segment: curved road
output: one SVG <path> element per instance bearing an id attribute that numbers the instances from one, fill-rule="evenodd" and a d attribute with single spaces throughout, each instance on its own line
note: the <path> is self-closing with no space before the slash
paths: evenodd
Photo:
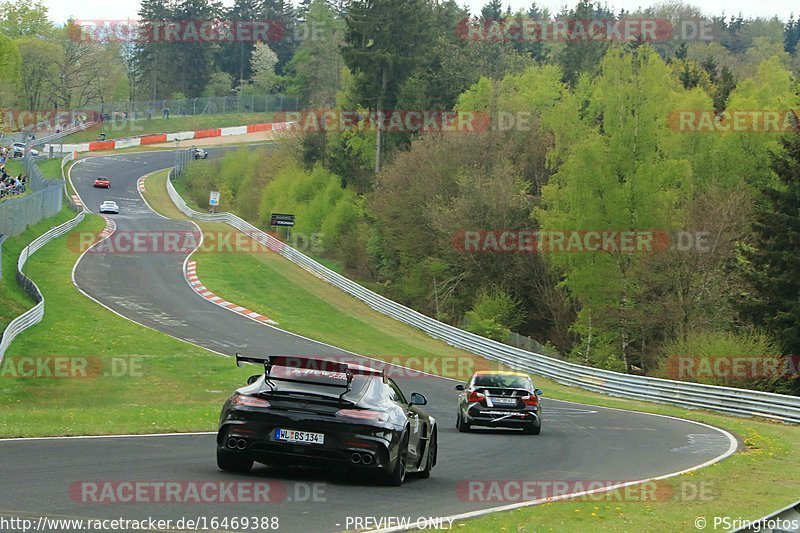
<path id="1" fill-rule="evenodd" d="M 219 472 L 214 460 L 214 438 L 212 434 L 70 439 L 28 439 L 0 441 L 2 515 L 156 518 L 173 519 L 196 516 L 278 516 L 282 531 L 333 531 L 356 525 L 351 517 L 429 517 L 450 515 L 494 507 L 508 502 L 484 501 L 477 493 L 472 497 L 463 490 L 469 480 L 592 481 L 616 482 L 664 475 L 701 465 L 730 451 L 732 443 L 727 435 L 715 429 L 686 421 L 546 399 L 543 409 L 545 416 L 542 435 L 529 437 L 512 431 L 479 431 L 461 435 L 454 427 L 455 397 L 452 381 L 434 377 L 397 379 L 405 392 L 418 391 L 429 397 L 428 411 L 439 420 L 439 463 L 429 480 L 410 479 L 402 488 L 383 487 L 365 481 L 339 480 L 321 471 L 268 468 L 258 465 L 248 477 Z M 227 355 L 237 352 L 255 356 L 272 354 L 337 356 L 347 353 L 247 319 L 204 300 L 191 289 L 183 277 L 184 254 L 145 253 L 141 254 L 87 253 L 75 268 L 75 283 L 88 295 L 129 319 Z M 72 180 L 85 205 L 95 212 L 102 199 L 114 199 L 120 206 L 121 214 L 112 216 L 119 231 L 192 231 L 194 227 L 190 222 L 165 219 L 151 211 L 137 192 L 136 179 L 147 173 L 173 165 L 173 152 L 143 153 L 90 158 L 74 166 Z M 268 481 L 286 493 L 278 502 L 267 504 L 137 504 L 93 505 L 76 503 L 70 496 L 70 486 L 84 480 L 166 481 Z M 112 190 L 93 190 L 92 183 L 97 175 L 112 176 Z M 307 489 L 316 490 L 316 497 L 309 497 Z"/>

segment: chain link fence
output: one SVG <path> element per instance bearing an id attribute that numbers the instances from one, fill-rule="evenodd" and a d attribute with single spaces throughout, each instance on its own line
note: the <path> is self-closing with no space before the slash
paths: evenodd
<path id="1" fill-rule="evenodd" d="M 26 188 L 30 193 L 24 196 L 9 199 L 0 203 L 0 233 L 12 236 L 22 233 L 30 226 L 45 218 L 55 215 L 61 210 L 63 199 L 63 182 L 59 179 L 46 178 L 37 165 L 34 157 L 27 155 L 24 161 L 27 178 Z"/>
<path id="2" fill-rule="evenodd" d="M 100 121 L 140 120 L 151 118 L 163 118 L 179 116 L 192 116 L 218 114 L 251 113 L 258 113 L 288 111 L 298 110 L 301 102 L 299 96 L 269 95 L 240 95 L 217 97 L 204 97 L 185 99 L 167 99 L 159 100 L 109 103 L 85 107 L 81 110 L 84 114 L 91 115 L 94 111 Z"/>
<path id="3" fill-rule="evenodd" d="M 0 203 L 0 234 L 6 234 L 10 236 L 18 235 L 26 230 L 29 226 L 37 223 L 41 220 L 54 215 L 61 210 L 63 198 L 62 187 L 55 185 L 34 192 L 26 196 L 10 199 Z"/>

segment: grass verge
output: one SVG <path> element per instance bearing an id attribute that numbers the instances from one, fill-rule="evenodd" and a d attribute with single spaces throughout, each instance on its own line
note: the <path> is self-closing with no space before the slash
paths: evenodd
<path id="1" fill-rule="evenodd" d="M 795 460 L 800 451 L 800 429 L 763 420 L 733 418 L 704 411 L 689 411 L 669 406 L 609 397 L 558 384 L 538 377 L 536 381 L 549 397 L 588 404 L 673 416 L 705 423 L 726 429 L 742 438 L 745 448 L 729 459 L 699 471 L 679 476 L 666 482 L 672 487 L 669 497 L 646 501 L 617 492 L 578 501 L 564 501 L 524 508 L 460 522 L 455 527 L 462 531 L 581 531 L 601 529 L 609 531 L 661 531 L 694 530 L 696 517 L 704 517 L 712 525 L 714 516 L 758 518 L 797 500 L 796 480 L 800 478 L 800 464 Z M 415 329 L 385 317 L 273 253 L 199 253 L 194 254 L 199 277 L 209 289 L 229 300 L 272 317 L 283 328 L 354 351 L 394 362 L 410 356 L 409 362 L 415 367 L 420 355 L 428 362 L 441 357 L 471 357 L 466 353 L 432 339 Z M 182 217 L 165 193 L 166 171 L 151 176 L 147 183 L 147 200 L 165 216 Z M 464 374 L 443 364 L 421 369 L 462 379 Z M 201 224 L 202 231 L 235 231 L 227 225 Z"/>
<path id="2" fill-rule="evenodd" d="M 0 437 L 191 431 L 198 430 L 213 431 L 221 404 L 231 391 L 242 384 L 250 372 L 246 369 L 237 369 L 230 359 L 143 327 L 120 317 L 79 293 L 71 281 L 71 270 L 79 254 L 67 236 L 53 241 L 31 258 L 26 272 L 38 285 L 47 299 L 44 321 L 20 335 L 11 346 L 0 368 Z M 13 240 L 10 246 L 4 247 L 2 303 L 11 302 L 18 311 L 31 305 L 20 291 L 11 285 L 14 278 L 5 276 L 7 264 L 13 262 L 22 246 L 53 225 L 74 215 L 65 210 L 55 219 L 49 219 Z M 52 370 L 68 367 L 63 377 L 23 377 L 31 368 L 25 361 L 43 362 Z M 104 219 L 95 215 L 89 215 L 74 231 L 100 232 L 105 226 Z"/>
<path id="3" fill-rule="evenodd" d="M 177 116 L 173 114 L 170 118 L 154 117 L 150 120 L 144 119 L 133 121 L 124 121 L 110 122 L 96 125 L 86 130 L 72 134 L 59 141 L 68 144 L 87 142 L 96 140 L 101 133 L 105 133 L 107 140 L 158 133 L 170 133 L 203 129 L 218 128 L 268 122 L 272 119 L 275 113 L 233 113 L 231 114 L 199 115 L 195 116 Z"/>

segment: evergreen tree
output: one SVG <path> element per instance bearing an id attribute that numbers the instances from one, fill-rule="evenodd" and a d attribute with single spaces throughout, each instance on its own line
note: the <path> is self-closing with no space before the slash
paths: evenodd
<path id="1" fill-rule="evenodd" d="M 582 40 L 570 40 L 558 56 L 558 60 L 564 73 L 564 81 L 572 86 L 576 84 L 582 73 L 594 73 L 598 68 L 608 48 L 608 41 L 604 39 L 586 39 Z M 607 9 L 593 4 L 588 0 L 580 0 L 574 9 L 568 12 L 566 18 L 578 21 L 589 21 L 595 19 L 603 19 L 614 20 L 614 15 Z"/>
<path id="2" fill-rule="evenodd" d="M 498 20 L 503 16 L 502 0 L 490 0 L 481 8 L 481 18 L 485 20 Z"/>
<path id="3" fill-rule="evenodd" d="M 433 12 L 427 0 L 353 0 L 346 21 L 345 44 L 342 53 L 346 66 L 356 75 L 355 93 L 359 104 L 379 113 L 395 105 L 402 85 L 420 64 L 432 41 L 432 30 Z M 380 172 L 382 151 L 382 130 L 378 128 L 376 143 L 375 171 Z"/>
<path id="4" fill-rule="evenodd" d="M 765 189 L 764 194 L 767 204 L 758 212 L 754 226 L 755 241 L 751 247 L 744 248 L 743 253 L 746 264 L 746 277 L 750 282 L 753 293 L 745 294 L 741 306 L 743 315 L 756 325 L 765 328 L 779 342 L 785 354 L 790 355 L 800 354 L 800 270 L 797 263 L 800 252 L 800 135 L 795 134 L 782 140 L 783 151 L 781 155 L 773 155 L 772 168 L 779 178 L 780 186 Z"/>

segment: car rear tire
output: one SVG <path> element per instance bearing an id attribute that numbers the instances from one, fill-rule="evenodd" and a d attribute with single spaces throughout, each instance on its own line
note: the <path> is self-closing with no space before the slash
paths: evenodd
<path id="1" fill-rule="evenodd" d="M 539 435 L 541 432 L 541 421 L 537 419 L 537 422 L 529 425 L 525 428 L 524 427 L 524 432 L 525 434 L 534 435 Z"/>
<path id="2" fill-rule="evenodd" d="M 435 429 L 429 442 L 428 449 L 426 465 L 424 469 L 418 473 L 420 478 L 426 479 L 430 477 L 432 469 L 436 462 L 438 450 L 437 435 Z"/>
<path id="3" fill-rule="evenodd" d="M 386 483 L 391 486 L 401 486 L 405 480 L 406 472 L 406 464 L 408 453 L 409 434 L 405 431 L 402 437 L 397 459 L 395 465 L 386 477 Z"/>
<path id="4" fill-rule="evenodd" d="M 241 473 L 247 473 L 251 470 L 253 463 L 252 459 L 251 461 L 217 449 L 216 457 L 218 466 L 221 470 L 225 471 Z"/>
<path id="5" fill-rule="evenodd" d="M 457 421 L 456 426 L 460 432 L 464 433 L 469 432 L 471 428 L 470 424 L 464 421 L 463 418 L 462 411 L 459 409 L 457 417 Z"/>

